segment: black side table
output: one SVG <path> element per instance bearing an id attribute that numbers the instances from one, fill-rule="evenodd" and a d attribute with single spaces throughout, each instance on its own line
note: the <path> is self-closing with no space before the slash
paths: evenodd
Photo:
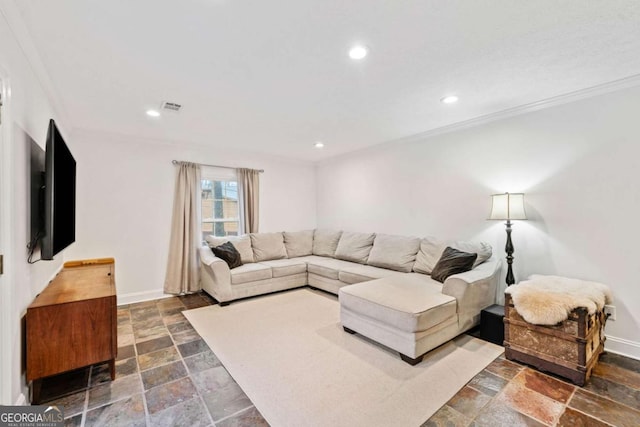
<path id="1" fill-rule="evenodd" d="M 503 346 L 504 338 L 504 325 L 503 321 L 505 313 L 504 312 L 504 306 L 495 304 L 486 308 L 481 311 L 480 330 L 480 338 L 498 345 Z"/>

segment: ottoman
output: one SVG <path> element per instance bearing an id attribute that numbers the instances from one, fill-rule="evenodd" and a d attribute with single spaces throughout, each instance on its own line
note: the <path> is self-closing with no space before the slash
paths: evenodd
<path id="1" fill-rule="evenodd" d="M 457 302 L 455 298 L 441 293 L 442 284 L 425 275 L 413 273 L 383 278 L 347 286 L 340 288 L 339 295 L 341 323 L 347 333 L 358 333 L 398 352 L 403 360 L 412 365 L 419 363 L 425 353 L 455 337 L 458 332 Z"/>

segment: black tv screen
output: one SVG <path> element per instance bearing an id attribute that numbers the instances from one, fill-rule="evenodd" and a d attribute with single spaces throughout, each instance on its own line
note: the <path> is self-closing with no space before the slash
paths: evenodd
<path id="1" fill-rule="evenodd" d="M 41 259 L 50 260 L 61 251 L 75 241 L 76 178 L 76 162 L 58 129 L 53 119 L 50 119 L 46 142 L 45 159 L 44 235 L 42 239 L 41 252 Z"/>

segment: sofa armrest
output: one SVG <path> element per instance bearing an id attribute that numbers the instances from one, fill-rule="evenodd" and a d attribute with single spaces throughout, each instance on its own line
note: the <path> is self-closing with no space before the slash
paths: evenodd
<path id="1" fill-rule="evenodd" d="M 458 307 L 459 325 L 461 332 L 469 329 L 479 323 L 479 319 L 481 310 L 495 303 L 497 286 L 500 276 L 502 261 L 496 258 L 491 258 L 484 263 L 473 269 L 467 272 L 453 275 L 447 278 L 444 283 L 442 289 L 442 293 L 456 298 Z"/>
<path id="2" fill-rule="evenodd" d="M 214 255 L 208 246 L 202 246 L 200 249 L 201 275 L 201 284 L 203 289 L 217 300 L 223 302 L 232 300 L 231 283 L 231 274 L 227 263 Z"/>
<path id="3" fill-rule="evenodd" d="M 224 262 L 223 260 L 215 256 L 212 251 L 208 246 L 204 245 L 200 247 L 199 251 L 201 263 L 204 265 L 209 266 L 216 262 Z"/>

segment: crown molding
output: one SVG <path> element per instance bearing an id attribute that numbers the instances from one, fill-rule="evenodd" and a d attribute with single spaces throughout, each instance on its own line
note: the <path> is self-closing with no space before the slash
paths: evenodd
<path id="1" fill-rule="evenodd" d="M 323 165 L 339 158 L 385 147 L 392 144 L 417 142 L 437 136 L 472 128 L 497 121 L 558 106 L 601 95 L 629 88 L 640 86 L 640 73 L 628 77 L 541 100 L 470 119 L 439 127 L 405 137 L 390 140 L 377 144 L 316 161 L 316 165 Z"/>
<path id="2" fill-rule="evenodd" d="M 61 102 L 61 98 L 52 81 L 43 62 L 36 46 L 22 17 L 21 13 L 16 4 L 15 0 L 2 0 L 0 3 L 0 14 L 3 15 L 21 50 L 33 72 L 39 84 L 50 103 L 56 115 L 62 122 L 62 126 L 69 133 L 74 127 L 67 110 Z"/>
<path id="3" fill-rule="evenodd" d="M 100 143 L 106 140 L 113 142 L 125 143 L 129 145 L 134 144 L 169 147 L 184 150 L 211 150 L 220 149 L 221 147 L 207 144 L 202 142 L 190 140 L 178 140 L 166 138 L 157 138 L 110 131 L 93 129 L 81 127 L 75 127 L 69 138 L 87 143 Z M 291 164 L 314 166 L 314 161 L 281 155 L 277 155 L 264 151 L 253 150 L 242 148 L 228 147 L 224 149 L 230 151 L 239 156 L 246 155 L 257 157 L 262 159 Z"/>
<path id="4" fill-rule="evenodd" d="M 640 86 L 640 74 L 636 74 L 625 78 L 582 89 L 511 108 L 433 129 L 406 137 L 401 138 L 390 141 L 394 143 L 401 142 L 411 142 L 470 128 L 497 121 L 570 103 L 608 93 L 637 86 Z"/>

